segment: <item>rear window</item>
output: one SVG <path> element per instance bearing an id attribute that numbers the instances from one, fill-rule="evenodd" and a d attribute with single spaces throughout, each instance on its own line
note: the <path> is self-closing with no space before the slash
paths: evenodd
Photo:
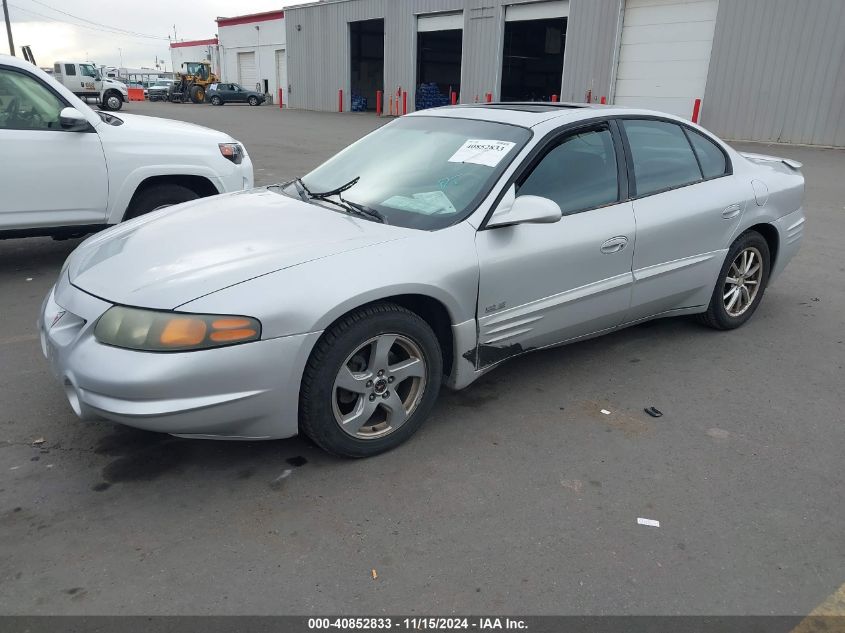
<path id="1" fill-rule="evenodd" d="M 681 127 L 675 124 L 663 121 L 647 120 L 622 120 L 629 143 L 633 161 L 636 189 L 636 195 L 642 196 L 691 184 L 702 180 L 702 173 L 692 149 Z"/>
<path id="2" fill-rule="evenodd" d="M 705 179 L 710 179 L 725 175 L 727 171 L 727 162 L 724 152 L 713 142 L 697 132 L 687 129 L 686 131 L 700 164 L 703 175 Z"/>

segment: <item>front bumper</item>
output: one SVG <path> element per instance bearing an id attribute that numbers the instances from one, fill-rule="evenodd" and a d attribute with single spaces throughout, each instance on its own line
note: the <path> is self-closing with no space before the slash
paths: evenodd
<path id="1" fill-rule="evenodd" d="M 183 353 L 150 353 L 121 349 L 100 344 L 92 337 L 96 319 L 112 305 L 71 286 L 64 272 L 60 280 L 44 301 L 38 323 L 42 347 L 52 371 L 63 387 L 72 409 L 81 419 L 105 419 L 143 429 L 185 436 L 211 437 L 221 439 L 266 439 L 290 437 L 297 433 L 298 393 L 303 369 L 318 333 L 303 334 L 214 349 Z"/>
<path id="2" fill-rule="evenodd" d="M 221 175 L 219 181 L 222 189 L 221 193 L 229 193 L 244 190 L 252 189 L 254 186 L 254 170 L 252 162 L 249 156 L 244 148 L 244 155 L 242 161 L 239 165 L 233 165 L 234 169 Z"/>

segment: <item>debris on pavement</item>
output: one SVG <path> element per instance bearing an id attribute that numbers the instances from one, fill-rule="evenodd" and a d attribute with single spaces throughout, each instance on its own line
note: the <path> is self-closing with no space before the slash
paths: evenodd
<path id="1" fill-rule="evenodd" d="M 373 580 L 375 580 L 378 578 L 378 574 L 375 568 L 371 569 L 371 575 Z"/>
<path id="2" fill-rule="evenodd" d="M 567 488 L 576 492 L 580 492 L 583 487 L 583 481 L 576 479 L 562 479 L 560 482 L 563 487 Z"/>
<path id="3" fill-rule="evenodd" d="M 610 415 L 611 413 L 610 411 L 605 409 L 601 409 L 600 412 L 601 413 L 605 415 Z"/>
<path id="4" fill-rule="evenodd" d="M 44 437 L 37 437 L 39 438 L 33 440 L 32 443 L 33 446 L 39 446 L 43 445 L 46 441 Z"/>
<path id="5" fill-rule="evenodd" d="M 637 523 L 641 525 L 652 527 L 660 527 L 660 521 L 656 520 L 639 517 L 637 519 Z"/>
<path id="6" fill-rule="evenodd" d="M 644 409 L 645 412 L 652 417 L 656 418 L 660 417 L 664 414 L 663 413 L 655 407 L 651 406 Z"/>

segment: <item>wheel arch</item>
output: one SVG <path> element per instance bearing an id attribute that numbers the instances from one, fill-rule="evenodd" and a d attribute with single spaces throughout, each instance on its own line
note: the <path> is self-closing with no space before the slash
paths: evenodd
<path id="1" fill-rule="evenodd" d="M 162 184 L 175 184 L 187 187 L 196 193 L 200 198 L 218 194 L 223 192 L 214 178 L 200 174 L 178 173 L 164 174 L 136 175 L 137 184 L 127 187 L 121 192 L 120 201 L 116 203 L 116 208 L 112 210 L 109 220 L 111 224 L 122 221 L 137 198 L 141 193 L 151 187 Z"/>
<path id="2" fill-rule="evenodd" d="M 352 312 L 377 303 L 394 303 L 412 312 L 424 320 L 433 330 L 438 340 L 443 358 L 443 370 L 444 376 L 450 376 L 453 370 L 455 353 L 455 342 L 452 330 L 453 319 L 445 303 L 429 294 L 410 292 L 409 293 L 391 294 L 365 301 L 351 307 L 347 305 L 343 307 L 343 312 L 334 317 L 331 322 L 322 329 L 328 330 L 337 322 Z"/>
<path id="3" fill-rule="evenodd" d="M 772 224 L 763 222 L 755 224 L 747 228 L 744 232 L 751 231 L 755 231 L 762 235 L 766 241 L 770 252 L 770 270 L 774 268 L 777 259 L 780 242 L 780 237 L 777 228 Z"/>

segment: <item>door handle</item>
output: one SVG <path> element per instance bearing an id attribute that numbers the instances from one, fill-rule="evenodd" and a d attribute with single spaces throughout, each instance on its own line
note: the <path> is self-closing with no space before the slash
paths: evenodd
<path id="1" fill-rule="evenodd" d="M 722 212 L 722 217 L 725 219 L 731 219 L 737 216 L 741 211 L 741 204 L 732 204 L 724 209 Z"/>
<path id="2" fill-rule="evenodd" d="M 628 238 L 624 236 L 617 236 L 604 241 L 600 248 L 601 252 L 605 254 L 610 254 L 618 252 L 624 249 L 628 242 Z"/>

